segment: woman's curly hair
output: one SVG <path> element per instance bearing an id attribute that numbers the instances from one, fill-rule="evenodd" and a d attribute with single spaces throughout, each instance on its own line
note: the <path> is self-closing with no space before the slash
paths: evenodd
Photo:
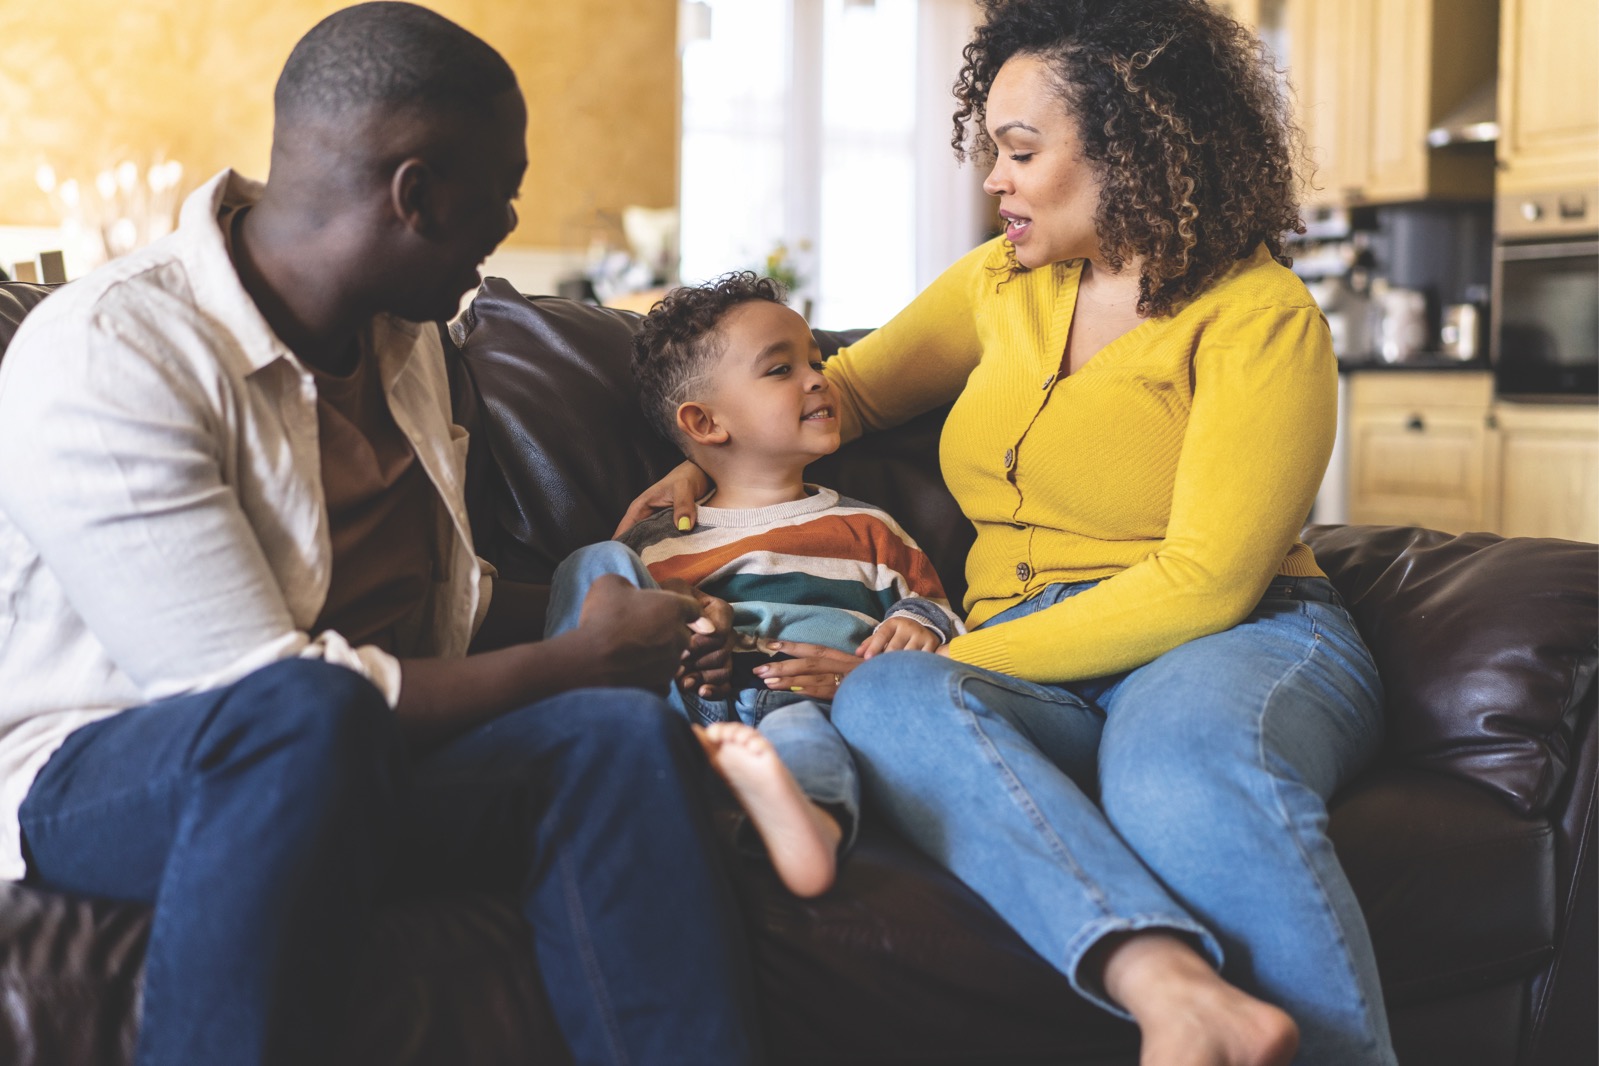
<path id="1" fill-rule="evenodd" d="M 1114 270 L 1130 259 L 1143 256 L 1138 312 L 1142 315 L 1170 315 L 1263 241 L 1279 263 L 1291 264 L 1282 247 L 1286 232 L 1303 232 L 1293 166 L 1301 136 L 1290 119 L 1286 93 L 1255 35 L 1204 0 L 980 0 L 987 19 L 964 50 L 965 63 L 953 88 L 959 105 L 953 117 L 956 156 L 991 163 L 997 148 L 985 130 L 986 100 L 998 70 L 1014 55 L 1037 56 L 1049 66 L 1066 107 L 1075 118 L 1085 157 L 1101 179 L 1101 197 L 1095 223 L 1102 254 Z"/>
<path id="2" fill-rule="evenodd" d="M 633 338 L 632 367 L 639 389 L 640 403 L 648 421 L 669 441 L 681 446 L 683 439 L 675 421 L 677 409 L 700 386 L 721 349 L 714 332 L 726 314 L 734 307 L 752 301 L 785 302 L 784 288 L 776 280 L 747 271 L 736 271 L 700 285 L 674 288 L 653 306 Z"/>

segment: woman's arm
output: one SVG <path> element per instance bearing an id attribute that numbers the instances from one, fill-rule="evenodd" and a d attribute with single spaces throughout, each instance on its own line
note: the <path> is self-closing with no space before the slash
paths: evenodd
<path id="1" fill-rule="evenodd" d="M 948 651 L 956 659 L 1034 681 L 1053 682 L 1101 676 L 1137 667 L 1191 639 L 1228 629 L 1248 615 L 1283 562 L 1309 512 L 1330 455 L 1336 420 L 1336 367 L 1326 323 L 1314 307 L 1249 312 L 1226 329 L 1212 328 L 1194 359 L 1194 396 L 1176 477 L 1166 538 L 1142 561 L 1045 611 L 955 638 Z"/>
<path id="2" fill-rule="evenodd" d="M 984 294 L 990 293 L 1006 276 L 993 268 L 1005 262 L 1002 243 L 998 239 L 981 244 L 952 265 L 889 322 L 827 360 L 824 373 L 839 396 L 841 432 L 846 443 L 867 431 L 891 427 L 956 398 L 982 355 L 978 319 Z"/>

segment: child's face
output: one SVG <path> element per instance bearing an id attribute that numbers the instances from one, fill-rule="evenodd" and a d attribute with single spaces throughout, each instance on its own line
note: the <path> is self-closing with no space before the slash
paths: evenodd
<path id="1" fill-rule="evenodd" d="M 783 305 L 760 300 L 743 303 L 728 311 L 717 327 L 724 348 L 711 376 L 712 388 L 708 403 L 720 425 L 728 432 L 728 445 L 742 457 L 808 462 L 834 452 L 841 442 L 834 390 L 821 373 L 822 359 L 810 329 L 800 315 Z"/>

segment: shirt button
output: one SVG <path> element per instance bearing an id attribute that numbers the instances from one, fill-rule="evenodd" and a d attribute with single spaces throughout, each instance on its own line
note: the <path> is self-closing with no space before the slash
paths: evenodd
<path id="1" fill-rule="evenodd" d="M 1025 562 L 1016 564 L 1015 571 L 1016 575 L 1019 580 L 1025 582 L 1030 578 L 1032 572 L 1030 566 Z"/>
<path id="2" fill-rule="evenodd" d="M 1048 390 L 1056 379 L 1057 374 L 1051 374 L 1044 379 L 1042 386 L 1043 390 Z"/>
<path id="3" fill-rule="evenodd" d="M 1014 448 L 1009 448 L 1004 452 L 1003 463 L 1005 468 L 1010 469 L 1014 463 L 1015 457 L 1015 452 Z"/>

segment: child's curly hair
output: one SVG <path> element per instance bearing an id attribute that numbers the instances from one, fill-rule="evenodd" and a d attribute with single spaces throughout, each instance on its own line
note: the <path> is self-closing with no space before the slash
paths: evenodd
<path id="1" fill-rule="evenodd" d="M 1063 101 L 1075 118 L 1085 157 L 1103 182 L 1095 226 L 1106 262 L 1118 270 L 1129 257 L 1143 256 L 1138 313 L 1145 315 L 1170 315 L 1263 241 L 1279 263 L 1292 264 L 1283 251 L 1284 234 L 1303 231 L 1293 166 L 1302 136 L 1291 121 L 1285 93 L 1256 36 L 1204 0 L 980 0 L 987 19 L 964 50 L 965 63 L 953 88 L 957 99 L 952 142 L 958 157 L 990 162 L 997 148 L 984 130 L 986 100 L 998 70 L 1014 55 L 1038 56 L 1051 68 Z"/>
<path id="2" fill-rule="evenodd" d="M 778 282 L 750 271 L 736 271 L 700 285 L 675 288 L 653 306 L 633 338 L 632 368 L 640 390 L 640 402 L 647 419 L 666 439 L 680 446 L 685 442 L 676 423 L 676 411 L 702 381 L 710 365 L 721 353 L 715 330 L 729 310 L 749 301 L 785 302 L 785 292 Z"/>

